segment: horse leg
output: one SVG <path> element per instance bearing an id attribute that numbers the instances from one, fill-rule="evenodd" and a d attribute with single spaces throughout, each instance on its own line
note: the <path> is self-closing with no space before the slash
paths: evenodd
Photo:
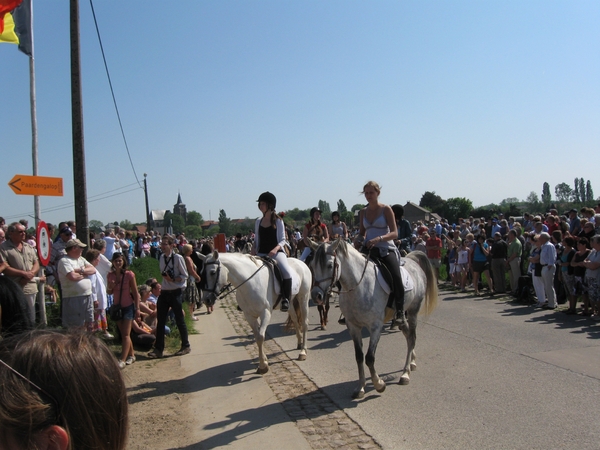
<path id="1" fill-rule="evenodd" d="M 366 384 L 364 368 L 364 359 L 362 337 L 360 328 L 357 327 L 351 324 L 348 324 L 348 328 L 354 343 L 355 357 L 358 369 L 359 379 L 359 385 L 357 389 L 353 392 L 352 397 L 354 399 L 360 399 L 364 397 L 365 393 L 365 388 L 364 390 Z"/>
<path id="2" fill-rule="evenodd" d="M 260 317 L 260 327 L 259 325 L 258 318 L 245 316 L 252 329 L 257 345 L 259 356 L 259 364 L 256 373 L 261 374 L 261 375 L 267 373 L 269 369 L 267 358 L 265 354 L 263 345 L 265 340 L 266 329 L 270 321 L 271 313 L 266 309 Z"/>
<path id="3" fill-rule="evenodd" d="M 399 384 L 404 385 L 409 384 L 411 370 L 416 369 L 416 355 L 414 351 L 416 340 L 417 313 L 410 312 L 407 319 L 408 327 L 402 330 L 407 342 L 407 356 L 403 370 L 399 380 Z"/>
<path id="4" fill-rule="evenodd" d="M 324 318 L 325 312 L 324 307 L 323 305 L 319 305 L 317 306 L 320 318 L 320 322 L 321 330 L 326 330 L 326 324 Z"/>
<path id="5" fill-rule="evenodd" d="M 326 326 L 328 323 L 328 314 L 330 307 L 330 300 L 331 296 L 328 296 L 325 304 L 324 317 L 324 322 Z"/>
<path id="6" fill-rule="evenodd" d="M 300 351 L 298 358 L 301 361 L 306 359 L 307 355 L 306 340 L 309 323 L 308 315 L 309 311 L 308 308 L 309 300 L 308 296 L 300 303 L 299 308 L 300 313 L 298 319 L 299 326 L 302 330 L 301 342 L 300 339 L 298 343 L 298 348 Z"/>
<path id="7" fill-rule="evenodd" d="M 375 369 L 375 355 L 379 339 L 380 339 L 381 326 L 374 326 L 371 331 L 371 335 L 369 343 L 369 346 L 366 357 L 366 364 L 369 369 L 372 381 L 376 391 L 380 393 L 385 391 L 386 385 L 384 381 L 380 378 Z"/>

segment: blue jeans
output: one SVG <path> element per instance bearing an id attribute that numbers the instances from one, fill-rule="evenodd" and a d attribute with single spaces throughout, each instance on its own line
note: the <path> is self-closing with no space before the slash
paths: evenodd
<path id="1" fill-rule="evenodd" d="M 175 321 L 180 333 L 182 343 L 182 347 L 189 347 L 188 333 L 184 318 L 182 307 L 183 293 L 181 289 L 177 289 L 175 290 L 163 290 L 160 295 L 157 302 L 157 321 L 155 349 L 162 352 L 164 349 L 164 338 L 166 321 L 169 310 L 171 308 L 175 316 Z"/>

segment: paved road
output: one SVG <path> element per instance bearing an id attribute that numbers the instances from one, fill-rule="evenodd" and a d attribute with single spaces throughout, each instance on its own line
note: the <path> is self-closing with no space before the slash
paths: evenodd
<path id="1" fill-rule="evenodd" d="M 542 310 L 507 302 L 507 298 L 475 297 L 442 290 L 438 307 L 431 316 L 421 319 L 417 333 L 417 370 L 413 372 L 409 386 L 397 386 L 399 370 L 405 358 L 406 342 L 399 332 L 386 332 L 379 344 L 376 366 L 389 385 L 382 395 L 375 392 L 369 382 L 366 397 L 358 402 L 349 398 L 356 385 L 357 372 L 352 345 L 345 327 L 336 323 L 340 309 L 331 308 L 331 321 L 326 331 L 318 330 L 318 315 L 315 307 L 311 307 L 308 360 L 297 363 L 304 373 L 337 405 L 384 449 L 560 449 L 565 448 L 600 449 L 600 422 L 598 411 L 600 401 L 600 325 L 587 318 Z M 293 358 L 297 355 L 295 337 L 282 334 L 282 327 L 270 326 L 269 335 Z M 285 316 L 275 312 L 272 324 L 281 323 Z"/>

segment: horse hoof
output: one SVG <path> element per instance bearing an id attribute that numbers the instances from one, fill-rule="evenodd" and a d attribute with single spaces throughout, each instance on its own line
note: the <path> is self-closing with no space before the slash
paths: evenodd
<path id="1" fill-rule="evenodd" d="M 360 391 L 356 391 L 352 394 L 352 398 L 355 399 L 360 399 L 364 398 L 364 394 L 365 396 L 364 390 L 358 390 Z"/>
<path id="2" fill-rule="evenodd" d="M 258 367 L 256 373 L 262 375 L 266 374 L 269 370 L 269 367 L 267 366 L 264 368 Z"/>
<path id="3" fill-rule="evenodd" d="M 321 330 L 324 330 L 322 331 L 326 330 L 326 326 L 325 325 L 321 325 Z"/>
<path id="4" fill-rule="evenodd" d="M 416 370 L 417 367 L 415 363 L 411 363 L 410 366 L 410 368 L 411 372 Z"/>
<path id="5" fill-rule="evenodd" d="M 301 352 L 298 357 L 298 361 L 302 361 L 306 360 L 307 355 L 306 354 L 305 352 Z"/>
<path id="6" fill-rule="evenodd" d="M 408 385 L 410 381 L 409 377 L 406 375 L 404 375 L 400 377 L 398 384 L 401 385 Z"/>
<path id="7" fill-rule="evenodd" d="M 381 384 L 378 389 L 376 386 L 375 388 L 378 393 L 381 393 L 385 391 L 386 387 L 386 383 L 383 381 L 381 381 Z"/>

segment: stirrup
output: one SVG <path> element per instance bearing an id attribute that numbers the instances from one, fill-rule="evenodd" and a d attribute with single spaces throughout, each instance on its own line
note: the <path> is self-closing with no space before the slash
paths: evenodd
<path id="1" fill-rule="evenodd" d="M 289 300 L 284 298 L 283 300 L 282 298 L 280 310 L 283 312 L 287 312 L 289 309 Z"/>
<path id="2" fill-rule="evenodd" d="M 396 325 L 400 327 L 403 327 L 407 325 L 407 324 L 404 311 L 400 311 L 396 313 L 393 324 Z"/>

